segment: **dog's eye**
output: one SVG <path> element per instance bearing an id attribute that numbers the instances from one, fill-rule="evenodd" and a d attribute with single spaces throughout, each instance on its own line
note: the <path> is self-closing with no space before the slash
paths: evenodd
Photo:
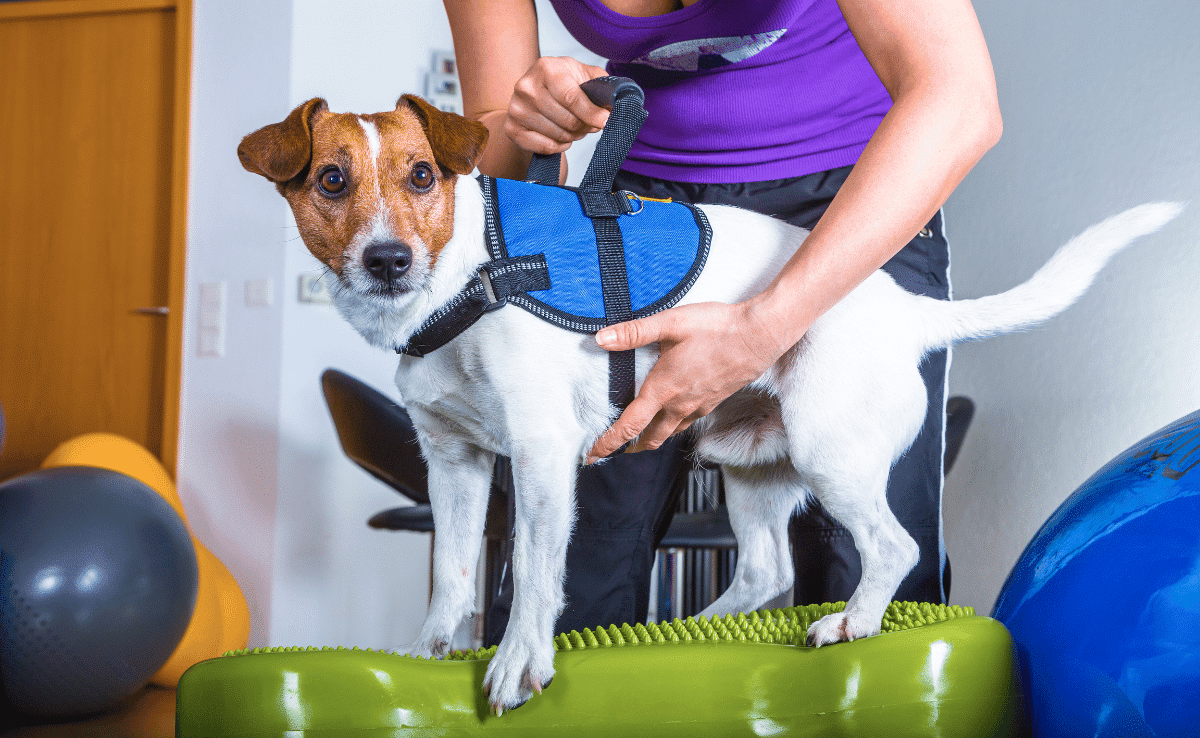
<path id="1" fill-rule="evenodd" d="M 429 164 L 421 163 L 414 168 L 410 176 L 410 182 L 413 188 L 422 192 L 429 190 L 433 185 L 435 180 L 433 172 Z"/>
<path id="2" fill-rule="evenodd" d="M 322 193 L 332 196 L 340 194 L 344 191 L 347 185 L 346 180 L 341 170 L 335 167 L 331 167 L 320 174 L 318 181 L 318 186 Z"/>

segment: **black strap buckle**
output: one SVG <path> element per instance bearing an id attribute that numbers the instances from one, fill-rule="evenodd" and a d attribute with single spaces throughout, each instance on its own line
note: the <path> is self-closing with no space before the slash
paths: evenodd
<path id="1" fill-rule="evenodd" d="M 483 286 L 484 295 L 488 303 L 482 307 L 482 313 L 489 313 L 503 307 L 507 304 L 509 297 L 507 296 L 497 298 L 488 270 L 480 268 L 477 272 L 479 279 Z"/>

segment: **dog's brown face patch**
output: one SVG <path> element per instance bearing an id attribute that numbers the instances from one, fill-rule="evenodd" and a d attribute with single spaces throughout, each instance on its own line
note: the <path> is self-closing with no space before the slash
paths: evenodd
<path id="1" fill-rule="evenodd" d="M 481 156 L 487 139 L 487 129 L 474 121 L 438 110 L 419 98 L 404 95 L 393 111 L 368 115 L 330 114 L 323 100 L 315 98 L 299 106 L 282 122 L 264 127 L 244 138 L 237 151 L 244 168 L 272 180 L 290 204 L 305 244 L 313 254 L 341 277 L 370 244 L 385 242 L 411 248 L 413 273 L 428 275 L 453 232 L 455 182 L 458 174 L 468 174 Z"/>
<path id="2" fill-rule="evenodd" d="M 394 111 L 363 116 L 348 114 L 329 114 L 318 118 L 312 125 L 312 156 L 307 172 L 284 185 L 283 192 L 291 206 L 305 244 L 315 256 L 339 274 L 371 238 L 386 238 L 406 244 L 414 251 L 414 261 L 427 263 L 430 269 L 453 232 L 455 175 L 447 177 L 441 170 L 418 117 L 405 106 Z"/>

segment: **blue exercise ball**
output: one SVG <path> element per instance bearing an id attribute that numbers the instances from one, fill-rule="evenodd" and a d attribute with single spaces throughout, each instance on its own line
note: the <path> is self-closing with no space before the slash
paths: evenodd
<path id="1" fill-rule="evenodd" d="M 1009 575 L 992 614 L 1006 626 L 1014 638 L 1034 736 L 1059 738 L 1152 736 L 1158 738 L 1200 735 L 1200 410 L 1148 436 L 1103 467 L 1067 499 L 1036 534 Z"/>
<path id="2" fill-rule="evenodd" d="M 73 717 L 104 711 L 144 686 L 172 654 L 188 627 L 195 606 L 198 584 L 197 560 L 188 529 L 169 504 L 150 487 L 126 475 L 92 467 L 58 467 L 29 473 L 0 483 L 0 685 L 6 698 L 19 712 L 34 716 Z"/>

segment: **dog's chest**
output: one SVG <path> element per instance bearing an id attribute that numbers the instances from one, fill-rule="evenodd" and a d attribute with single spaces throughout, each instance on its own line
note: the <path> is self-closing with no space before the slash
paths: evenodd
<path id="1" fill-rule="evenodd" d="M 503 453 L 504 440 L 502 407 L 495 399 L 504 392 L 495 385 L 490 374 L 456 359 L 462 358 L 448 351 L 440 355 L 435 355 L 419 359 L 402 358 L 395 374 L 396 385 L 407 408 L 417 407 L 453 427 L 456 432 L 469 438 L 479 446 Z"/>

